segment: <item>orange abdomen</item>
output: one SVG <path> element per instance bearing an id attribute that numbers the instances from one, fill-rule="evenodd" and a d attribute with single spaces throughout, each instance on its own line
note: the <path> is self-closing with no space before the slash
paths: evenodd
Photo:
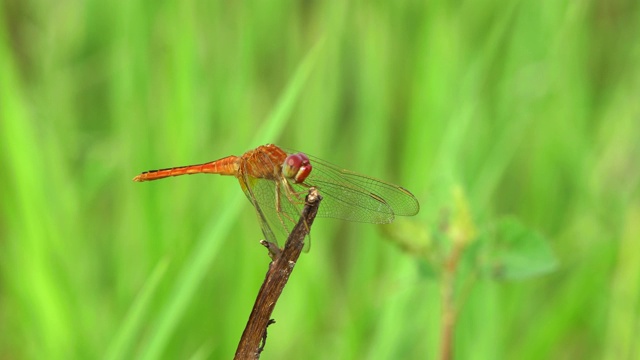
<path id="1" fill-rule="evenodd" d="M 176 167 L 171 168 L 147 171 L 142 173 L 132 179 L 139 182 L 155 180 L 158 179 L 175 176 L 202 173 L 225 175 L 237 175 L 240 158 L 236 156 L 230 156 L 218 160 L 202 164 Z"/>

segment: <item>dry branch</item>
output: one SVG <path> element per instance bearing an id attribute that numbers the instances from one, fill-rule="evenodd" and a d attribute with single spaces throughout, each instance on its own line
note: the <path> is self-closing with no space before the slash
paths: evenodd
<path id="1" fill-rule="evenodd" d="M 256 299 L 250 316 L 239 343 L 234 359 L 258 359 L 266 341 L 267 333 L 267 327 L 274 322 L 270 317 L 304 246 L 304 240 L 310 229 L 318 210 L 319 204 L 322 199 L 315 188 L 310 188 L 300 219 L 289 235 L 284 247 L 281 251 L 274 251 L 274 245 L 262 242 L 268 249 L 273 260 L 270 264 L 267 274 Z"/>

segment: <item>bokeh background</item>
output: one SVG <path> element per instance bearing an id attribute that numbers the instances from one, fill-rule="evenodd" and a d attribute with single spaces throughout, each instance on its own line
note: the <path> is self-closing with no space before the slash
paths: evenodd
<path id="1" fill-rule="evenodd" d="M 421 202 L 422 212 L 404 223 L 430 234 L 441 220 L 433 202 L 455 187 L 464 194 L 477 229 L 508 214 L 545 236 L 559 261 L 555 270 L 542 276 L 507 282 L 479 278 L 460 310 L 454 345 L 456 358 L 493 359 L 634 359 L 640 356 L 640 212 L 640 3 L 632 0 L 409 1 L 263 2 L 172 1 L 81 1 L 3 0 L 0 5 L 0 359 L 142 358 L 193 359 L 232 357 L 268 265 L 255 215 L 234 178 L 199 175 L 139 184 L 130 179 L 143 170 L 205 162 L 271 143 L 301 150 L 349 169 L 398 183 L 411 190 Z M 263 358 L 376 359 L 438 358 L 441 341 L 440 277 L 425 275 L 419 260 L 388 240 L 378 226 L 319 219 L 313 227 L 311 252 L 303 254 L 277 306 Z"/>

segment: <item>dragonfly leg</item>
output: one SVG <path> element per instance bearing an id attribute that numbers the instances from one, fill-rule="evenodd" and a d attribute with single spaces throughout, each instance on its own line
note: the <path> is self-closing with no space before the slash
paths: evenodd
<path id="1" fill-rule="evenodd" d="M 307 190 L 296 191 L 290 183 L 286 180 L 284 180 L 282 185 L 286 187 L 286 195 L 289 201 L 293 204 L 304 205 L 305 201 L 305 197 L 307 193 Z M 309 189 L 311 186 L 301 183 L 299 184 Z M 289 216 L 287 217 L 294 222 L 296 222 Z M 308 250 L 308 244 L 307 246 L 307 252 Z"/>
<path id="2" fill-rule="evenodd" d="M 281 202 L 281 198 L 280 196 L 282 191 L 281 188 L 281 184 L 277 182 L 276 191 L 275 201 L 276 205 L 276 212 L 281 224 L 287 233 L 289 233 L 289 231 L 286 226 L 284 221 L 283 216 L 288 220 L 294 223 L 296 222 L 290 215 L 283 211 Z M 287 196 L 289 200 L 291 200 L 288 195 Z M 287 183 L 285 179 L 285 183 Z"/>
<path id="3" fill-rule="evenodd" d="M 288 181 L 284 181 L 285 185 L 287 189 L 287 196 L 291 202 L 297 204 L 301 205 L 305 203 L 304 198 L 308 192 L 308 189 L 312 186 L 302 183 L 297 184 L 300 185 L 306 188 L 306 189 L 298 191 L 296 191 Z M 294 195 L 296 199 L 292 199 L 290 195 Z"/>

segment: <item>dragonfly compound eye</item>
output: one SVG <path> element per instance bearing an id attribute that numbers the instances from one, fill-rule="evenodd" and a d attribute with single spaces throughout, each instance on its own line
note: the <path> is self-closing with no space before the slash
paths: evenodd
<path id="1" fill-rule="evenodd" d="M 302 183 L 307 177 L 310 173 L 312 169 L 309 159 L 304 153 L 298 153 L 290 155 L 286 158 L 282 168 L 283 174 L 287 179 L 291 179 L 296 183 Z"/>

